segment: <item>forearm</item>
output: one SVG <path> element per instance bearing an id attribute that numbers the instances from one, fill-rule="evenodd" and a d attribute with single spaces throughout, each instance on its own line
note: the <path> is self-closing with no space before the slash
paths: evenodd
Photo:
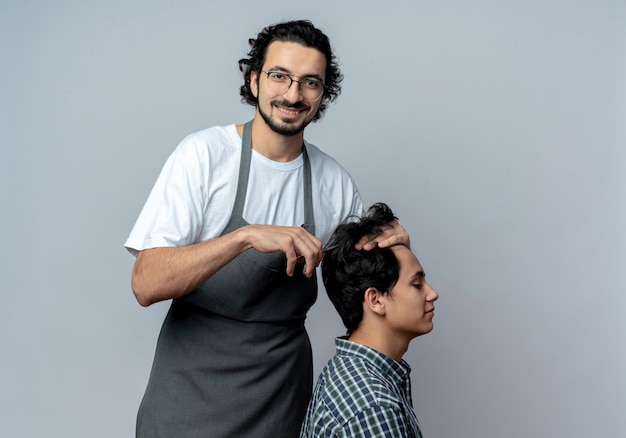
<path id="1" fill-rule="evenodd" d="M 322 258 L 322 246 L 320 241 L 302 227 L 295 227 L 264 225 L 247 225 L 225 235 L 202 243 L 181 247 L 155 248 L 142 251 L 138 254 L 132 274 L 132 289 L 139 303 L 145 307 L 156 302 L 183 296 L 192 291 L 243 252 L 251 247 L 262 253 L 281 251 L 286 255 L 286 274 L 292 276 L 299 259 L 303 263 L 305 276 L 312 277 Z"/>
<path id="2" fill-rule="evenodd" d="M 204 242 L 187 246 L 175 247 L 162 247 L 149 249 L 139 252 L 132 273 L 132 288 L 138 302 L 143 306 L 148 306 L 156 302 L 183 296 L 192 291 L 240 254 L 250 247 L 241 234 L 238 230 L 223 236 Z"/>

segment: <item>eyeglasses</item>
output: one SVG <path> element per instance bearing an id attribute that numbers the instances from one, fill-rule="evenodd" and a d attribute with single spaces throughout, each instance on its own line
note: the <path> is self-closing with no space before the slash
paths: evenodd
<path id="1" fill-rule="evenodd" d="M 306 99 L 312 101 L 318 100 L 322 95 L 325 89 L 325 85 L 321 82 L 315 79 L 307 78 L 296 80 L 290 75 L 282 72 L 272 71 L 266 71 L 260 70 L 268 76 L 268 87 L 272 92 L 282 94 L 288 90 L 294 82 L 298 83 L 300 94 Z"/>

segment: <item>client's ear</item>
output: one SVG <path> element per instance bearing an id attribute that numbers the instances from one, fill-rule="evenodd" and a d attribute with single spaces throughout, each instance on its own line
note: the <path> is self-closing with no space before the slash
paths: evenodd
<path id="1" fill-rule="evenodd" d="M 373 313 L 379 316 L 385 316 L 385 302 L 382 298 L 384 294 L 374 287 L 370 287 L 365 291 L 364 296 L 364 305 Z"/>

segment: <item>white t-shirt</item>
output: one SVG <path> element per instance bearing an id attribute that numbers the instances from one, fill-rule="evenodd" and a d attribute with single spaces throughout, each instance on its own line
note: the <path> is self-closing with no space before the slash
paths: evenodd
<path id="1" fill-rule="evenodd" d="M 226 126 L 210 128 L 191 134 L 182 141 L 167 160 L 124 246 L 133 254 L 148 248 L 182 246 L 200 242 L 219 236 L 229 220 L 235 200 L 241 153 L 241 139 L 234 124 Z M 253 150 L 243 217 L 249 224 L 262 224 L 300 226 L 304 221 L 303 164 L 302 155 L 290 162 L 275 162 Z M 336 226 L 351 215 L 363 215 L 362 199 L 350 175 L 332 158 L 310 143 L 305 142 L 310 162 L 312 179 L 312 195 L 316 235 L 324 244 Z"/>

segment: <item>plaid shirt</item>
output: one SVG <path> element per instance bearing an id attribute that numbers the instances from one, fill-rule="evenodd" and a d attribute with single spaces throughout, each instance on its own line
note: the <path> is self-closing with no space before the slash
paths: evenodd
<path id="1" fill-rule="evenodd" d="M 417 418 L 412 407 L 410 375 L 410 367 L 404 360 L 400 363 L 366 346 L 337 337 L 336 341 L 337 353 L 326 365 L 319 377 L 301 429 L 300 438 L 338 437 L 369 437 L 422 438 Z"/>

